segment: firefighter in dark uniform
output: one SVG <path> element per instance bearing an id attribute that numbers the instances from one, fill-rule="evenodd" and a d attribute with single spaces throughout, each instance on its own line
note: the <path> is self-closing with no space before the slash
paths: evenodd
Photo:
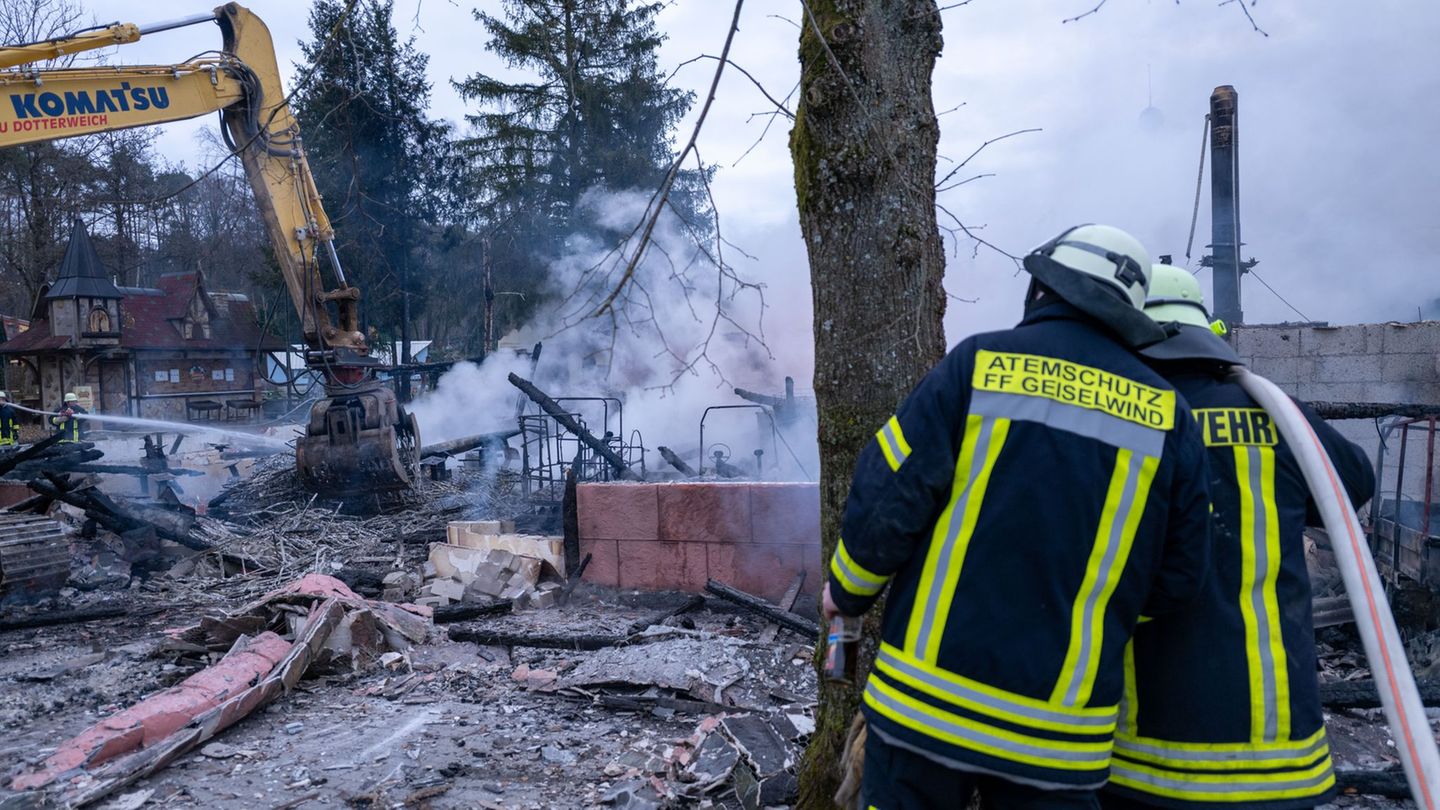
<path id="1" fill-rule="evenodd" d="M 1212 552 L 1215 571 L 1198 599 L 1185 610 L 1141 625 L 1126 656 L 1126 690 L 1104 804 L 1107 808 L 1309 808 L 1325 802 L 1334 794 L 1334 779 L 1318 692 L 1310 591 L 1302 530 L 1320 521 L 1298 463 L 1272 420 L 1227 372 L 1241 360 L 1211 329 L 1197 280 L 1182 268 L 1155 266 L 1147 314 L 1171 325 L 1172 338 L 1141 351 L 1190 403 L 1208 451 L 1214 514 Z M 1301 405 L 1357 508 L 1372 496 L 1375 478 L 1363 451 Z"/>
<path id="2" fill-rule="evenodd" d="M 71 392 L 64 395 L 64 403 L 61 411 L 56 415 L 50 417 L 51 424 L 56 427 L 56 432 L 62 436 L 60 443 L 82 442 L 85 432 L 82 424 L 83 420 L 75 418 L 75 414 L 84 414 L 88 412 L 79 403 L 77 395 Z"/>
<path id="3" fill-rule="evenodd" d="M 862 696 L 868 730 L 861 790 L 864 806 L 880 808 L 961 808 L 976 790 L 996 807 L 1098 807 L 1096 791 L 1107 778 L 1123 683 L 1123 651 L 1141 615 L 1159 615 L 1181 607 L 1198 593 L 1208 566 L 1208 501 L 1205 451 L 1189 409 L 1169 384 L 1137 358 L 1130 348 L 1163 338 L 1164 332 L 1141 312 L 1149 275 L 1149 257 L 1136 239 L 1113 227 L 1089 225 L 1071 229 L 1032 253 L 1023 264 L 1033 277 L 1024 317 L 1016 328 L 965 339 L 918 385 L 859 458 L 824 598 L 826 614 L 862 615 L 888 584 L 880 650 Z"/>
<path id="4" fill-rule="evenodd" d="M 0 447 L 14 447 L 18 442 L 18 425 L 15 407 L 9 402 L 7 392 L 0 390 Z"/>

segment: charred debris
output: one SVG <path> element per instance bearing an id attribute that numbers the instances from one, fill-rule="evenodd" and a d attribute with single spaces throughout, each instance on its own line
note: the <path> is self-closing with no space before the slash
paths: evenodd
<path id="1" fill-rule="evenodd" d="M 623 403 L 617 398 L 554 396 L 518 375 L 515 427 L 424 446 L 422 486 L 412 493 L 328 501 L 302 491 L 290 458 L 217 448 L 206 474 L 179 463 L 180 440 L 144 434 L 138 463 L 111 464 L 98 442 L 40 442 L 0 458 L 12 506 L 0 513 L 0 687 L 10 699 L 0 702 L 0 807 L 192 803 L 221 807 L 298 807 L 314 802 L 355 806 L 600 807 L 783 807 L 796 796 L 794 766 L 813 726 L 818 584 L 801 572 L 768 599 L 724 581 L 700 581 L 692 593 L 597 586 L 596 567 L 651 563 L 595 559 L 578 540 L 577 491 L 582 483 L 771 481 L 806 477 L 814 468 L 788 449 L 787 431 L 813 429 L 813 408 L 786 383 L 783 395 L 744 391 L 704 412 L 692 446 L 647 449 L 638 430 L 626 431 Z M 1405 792 L 1323 534 L 1311 549 L 1324 700 L 1346 806 L 1382 807 Z M 1434 590 L 1395 576 L 1397 600 L 1427 703 L 1440 705 L 1440 638 Z M 227 484 L 206 500 L 186 491 L 218 468 Z M 1390 508 L 1391 536 L 1420 519 Z"/>
<path id="2" fill-rule="evenodd" d="M 515 428 L 424 446 L 422 484 L 412 493 L 329 500 L 302 491 L 289 456 L 215 448 L 207 470 L 190 469 L 176 453 L 184 440 L 151 434 L 63 444 L 50 438 L 0 458 L 9 507 L 0 512 L 0 687 L 9 697 L 0 703 L 0 807 L 187 802 L 219 807 L 286 806 L 336 801 L 358 807 L 413 806 L 542 807 L 777 806 L 794 801 L 796 760 L 813 726 L 817 584 L 801 572 L 775 602 L 715 581 L 705 593 L 624 591 L 585 582 L 593 557 L 579 552 L 574 497 L 579 483 L 779 478 L 789 476 L 780 429 L 801 407 L 791 392 L 769 404 L 746 402 L 747 419 L 697 424 L 698 445 L 664 453 L 692 472 L 648 459 L 639 431 L 625 433 L 622 402 L 614 398 L 552 396 L 517 376 Z M 112 464 L 104 451 L 118 442 L 140 443 L 137 463 Z M 225 485 L 200 498 L 219 470 Z"/>

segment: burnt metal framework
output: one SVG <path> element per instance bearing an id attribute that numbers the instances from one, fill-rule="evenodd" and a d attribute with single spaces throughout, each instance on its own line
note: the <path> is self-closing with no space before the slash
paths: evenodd
<path id="1" fill-rule="evenodd" d="M 707 461 L 711 461 L 711 472 L 717 472 L 720 465 L 731 461 L 734 450 L 725 444 L 717 442 L 715 447 L 725 446 L 725 451 L 710 448 L 705 444 L 706 420 L 713 410 L 755 410 L 768 419 L 770 426 L 773 458 L 779 458 L 779 432 L 774 416 L 769 408 L 758 404 L 737 404 L 735 405 L 718 405 L 707 407 L 703 413 L 699 423 L 699 448 L 701 456 L 699 466 L 700 474 L 705 474 Z M 763 460 L 757 447 L 756 451 L 755 472 L 757 478 L 763 478 Z M 749 464 L 743 459 L 736 459 L 732 466 L 750 473 Z"/>
<path id="2" fill-rule="evenodd" d="M 522 440 L 522 485 L 525 498 L 536 501 L 559 502 L 563 497 L 566 473 L 573 466 L 580 482 L 606 482 L 619 479 L 614 467 L 547 413 L 523 413 L 519 418 Z M 645 447 L 639 430 L 625 434 L 622 400 L 614 397 L 558 397 L 553 400 L 566 407 L 568 414 L 581 428 L 592 432 L 580 410 L 571 410 L 575 405 L 599 415 L 601 429 L 598 434 L 609 448 L 619 455 L 629 467 L 645 477 Z"/>
<path id="3" fill-rule="evenodd" d="M 1440 515 L 1435 514 L 1436 454 L 1437 427 L 1440 423 L 1440 413 L 1426 416 L 1394 418 L 1381 426 L 1376 468 L 1376 488 L 1373 500 L 1370 543 L 1379 566 L 1387 573 L 1392 587 L 1404 575 L 1429 588 L 1440 588 Z M 1419 502 L 1403 498 L 1409 438 L 1412 431 L 1423 431 L 1425 446 L 1425 481 L 1423 498 Z M 1384 479 L 1386 451 L 1389 438 L 1397 431 L 1401 433 L 1393 488 L 1387 487 Z M 1383 496 L 1388 488 L 1393 493 L 1393 499 L 1386 503 Z"/>

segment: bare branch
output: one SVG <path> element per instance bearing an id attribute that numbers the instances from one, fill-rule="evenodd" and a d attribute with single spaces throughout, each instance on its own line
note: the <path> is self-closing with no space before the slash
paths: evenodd
<path id="1" fill-rule="evenodd" d="M 942 186 L 991 144 L 1019 135 L 1043 131 L 1041 128 L 1028 128 L 1011 132 L 986 141 L 979 146 L 968 156 L 948 172 L 941 180 L 936 183 L 937 188 Z"/>
<path id="2" fill-rule="evenodd" d="M 1223 0 L 1218 4 L 1222 6 L 1233 3 L 1239 6 L 1255 32 L 1259 33 L 1263 36 L 1268 38 L 1269 34 L 1258 26 L 1251 12 L 1249 7 L 1256 4 L 1259 0 L 1251 0 L 1247 7 L 1245 0 Z"/>
<path id="3" fill-rule="evenodd" d="M 632 278 L 649 244 L 656 225 L 686 157 L 693 151 L 715 97 L 735 37 L 744 0 L 737 0 L 732 20 L 705 103 L 702 108 L 688 142 L 674 161 L 649 209 L 640 241 L 636 247 L 618 284 L 595 311 L 595 316 L 606 312 Z"/>
<path id="4" fill-rule="evenodd" d="M 1084 18 L 1098 13 L 1106 4 L 1109 0 L 1100 0 L 1094 7 L 1087 11 L 1072 17 L 1062 20 L 1062 24 L 1079 21 Z"/>
<path id="5" fill-rule="evenodd" d="M 793 120 L 795 116 L 783 103 L 774 99 L 765 88 L 755 77 L 736 62 L 730 60 L 728 64 L 748 78 L 755 86 L 776 108 L 777 112 Z M 675 75 L 681 68 L 704 59 L 719 60 L 715 55 L 703 54 L 678 64 L 669 78 L 673 79 Z"/>
<path id="6" fill-rule="evenodd" d="M 974 231 L 983 226 L 972 227 L 965 224 L 952 212 L 942 204 L 937 203 L 937 209 L 951 219 L 955 224 L 954 228 L 941 227 L 951 235 L 952 239 L 956 239 L 958 248 L 958 240 L 954 234 L 961 233 L 974 242 L 976 251 L 983 246 L 1009 259 L 1016 264 L 1017 271 L 1023 267 L 1023 258 L 1003 249 L 977 235 Z"/>

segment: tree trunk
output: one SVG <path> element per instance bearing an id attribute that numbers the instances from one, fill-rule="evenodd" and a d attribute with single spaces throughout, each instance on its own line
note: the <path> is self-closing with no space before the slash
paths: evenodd
<path id="1" fill-rule="evenodd" d="M 934 187 L 938 126 L 931 97 L 931 76 L 941 45 L 941 20 L 936 0 L 810 0 L 800 12 L 801 94 L 791 141 L 799 215 L 811 266 L 816 351 L 814 384 L 818 403 L 822 545 L 825 562 L 833 551 L 856 457 L 911 389 L 944 355 L 943 245 L 936 220 Z M 829 808 L 838 783 L 838 760 L 859 696 L 859 689 L 821 684 L 818 724 L 800 769 L 801 808 Z M 879 606 L 868 615 L 859 669 L 862 684 L 877 646 Z"/>

